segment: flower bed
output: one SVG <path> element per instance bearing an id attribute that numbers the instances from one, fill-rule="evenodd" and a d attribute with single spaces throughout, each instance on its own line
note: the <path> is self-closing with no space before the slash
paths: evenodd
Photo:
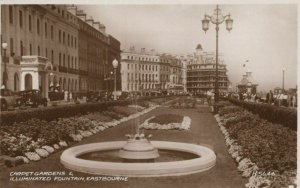
<path id="1" fill-rule="evenodd" d="M 249 102 L 237 100 L 235 99 L 227 99 L 231 102 L 236 105 L 243 107 L 251 112 L 259 115 L 260 117 L 265 119 L 271 122 L 281 124 L 294 130 L 297 130 L 297 110 L 288 108 L 275 106 L 268 104 L 262 104 Z"/>
<path id="2" fill-rule="evenodd" d="M 297 165 L 296 156 L 296 139 L 297 137 L 296 132 L 279 124 L 275 124 L 262 119 L 259 116 L 254 114 L 239 107 L 230 105 L 230 106 L 220 107 L 219 113 L 216 117 L 221 130 L 225 137 L 226 144 L 229 148 L 229 152 L 238 164 L 238 169 L 243 173 L 242 175 L 249 178 L 249 183 L 245 185 L 248 187 L 286 187 L 294 184 L 295 173 Z M 257 172 L 265 172 L 270 174 L 257 176 Z"/>
<path id="3" fill-rule="evenodd" d="M 36 119 L 30 119 L 30 120 L 10 125 L 1 126 L 0 135 L 0 144 L 1 154 L 10 156 L 22 159 L 24 163 L 28 163 L 30 161 L 37 161 L 48 156 L 56 150 L 66 147 L 72 142 L 81 140 L 84 138 L 92 135 L 107 128 L 115 126 L 130 119 L 135 118 L 142 114 L 144 114 L 157 107 L 157 105 L 134 114 L 132 107 L 123 106 L 118 108 L 110 108 L 111 111 L 90 113 L 85 115 L 65 118 L 60 118 L 48 122 L 44 120 Z M 122 116 L 118 116 L 118 120 L 105 114 L 113 114 L 113 116 L 118 113 L 115 111 L 122 111 L 124 112 Z M 128 108 L 128 113 L 125 114 L 126 108 Z"/>
<path id="4" fill-rule="evenodd" d="M 154 130 L 155 129 L 166 130 L 170 130 L 174 129 L 179 130 L 186 130 L 190 129 L 191 120 L 188 116 L 184 116 L 171 114 L 162 114 L 164 115 L 154 116 L 148 119 L 142 124 L 141 123 L 140 128 L 146 129 L 150 129 Z"/>
<path id="5" fill-rule="evenodd" d="M 185 97 L 183 98 L 179 98 L 179 99 L 172 102 L 171 105 L 174 108 L 195 108 L 196 106 L 197 100 L 194 98 L 189 97 Z"/>

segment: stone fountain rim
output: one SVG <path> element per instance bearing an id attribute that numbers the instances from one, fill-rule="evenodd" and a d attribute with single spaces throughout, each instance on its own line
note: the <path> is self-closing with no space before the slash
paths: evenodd
<path id="1" fill-rule="evenodd" d="M 60 159 L 62 164 L 67 168 L 71 170 L 92 174 L 103 175 L 137 177 L 150 177 L 171 176 L 186 175 L 206 171 L 216 165 L 216 155 L 212 150 L 204 146 L 188 143 L 177 142 L 161 141 L 150 141 L 157 149 L 162 149 L 179 151 L 191 153 L 198 155 L 200 158 L 178 161 L 147 163 L 131 163 L 109 162 L 95 161 L 76 158 L 78 156 L 86 153 L 107 150 L 121 149 L 127 141 L 113 141 L 111 142 L 106 142 L 86 144 L 73 147 L 66 149 L 62 154 Z"/>

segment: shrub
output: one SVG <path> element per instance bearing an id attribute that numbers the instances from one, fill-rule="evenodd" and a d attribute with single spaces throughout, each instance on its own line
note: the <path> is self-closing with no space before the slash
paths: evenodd
<path id="1" fill-rule="evenodd" d="M 253 103 L 242 101 L 241 101 L 234 99 L 228 99 L 229 101 L 250 111 L 271 122 L 281 124 L 294 130 L 297 130 L 297 112 L 296 110 L 283 107 L 274 106 L 269 104 L 265 104 Z"/>
<path id="2" fill-rule="evenodd" d="M 237 106 L 231 105 L 230 106 L 226 106 L 222 107 L 219 111 L 219 114 L 223 116 L 223 115 L 236 112 L 243 111 L 243 109 Z"/>
<path id="3" fill-rule="evenodd" d="M 242 153 L 243 157 L 250 158 L 261 170 L 270 171 L 277 171 L 282 174 L 286 171 L 295 170 L 297 165 L 297 160 L 296 156 L 297 150 L 297 133 L 294 131 L 282 125 L 273 123 L 266 120 L 262 119 L 257 115 L 245 110 L 232 112 L 231 113 L 228 109 L 228 113 L 221 113 L 224 115 L 221 115 L 225 126 L 230 136 L 231 137 L 237 140 L 237 142 L 243 147 Z"/>

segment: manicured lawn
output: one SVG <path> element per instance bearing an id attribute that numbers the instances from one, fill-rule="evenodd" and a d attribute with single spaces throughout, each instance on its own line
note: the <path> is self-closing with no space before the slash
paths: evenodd
<path id="1" fill-rule="evenodd" d="M 163 124 L 176 123 L 181 123 L 183 119 L 183 116 L 175 114 L 163 114 L 156 116 L 148 122 L 151 123 L 157 123 L 163 125 Z"/>

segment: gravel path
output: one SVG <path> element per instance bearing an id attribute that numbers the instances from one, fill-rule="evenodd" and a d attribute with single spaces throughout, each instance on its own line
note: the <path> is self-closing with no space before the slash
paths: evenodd
<path id="1" fill-rule="evenodd" d="M 163 140 L 201 144 L 211 148 L 215 151 L 217 158 L 217 165 L 208 171 L 191 175 L 172 177 L 146 178 L 128 178 L 128 181 L 116 182 L 118 181 L 109 181 L 87 182 L 78 181 L 48 182 L 44 181 L 14 182 L 9 180 L 11 172 L 18 172 L 31 171 L 35 172 L 48 171 L 64 171 L 67 173 L 71 172 L 66 169 L 60 164 L 59 159 L 62 151 L 53 154 L 49 157 L 38 162 L 34 162 L 12 168 L 1 167 L 0 172 L 0 186 L 4 188 L 64 188 L 68 187 L 77 188 L 102 187 L 100 188 L 108 187 L 129 188 L 127 187 L 146 188 L 146 187 L 153 188 L 157 187 L 170 188 L 220 188 L 238 188 L 243 187 L 247 183 L 247 179 L 242 178 L 241 174 L 237 171 L 236 165 L 229 155 L 226 148 L 223 136 L 220 131 L 215 120 L 208 107 L 201 107 L 197 109 L 175 109 L 164 107 L 160 107 L 137 119 L 131 120 L 112 128 L 106 130 L 83 140 L 79 143 L 72 146 L 96 142 L 124 140 L 126 134 L 131 133 L 134 129 L 133 124 L 137 121 L 141 123 L 148 118 L 157 114 L 170 113 L 188 116 L 192 119 L 191 130 L 187 131 L 169 130 L 171 131 L 161 130 L 148 130 L 144 133 L 153 135 L 152 140 Z M 73 172 L 75 176 L 80 177 L 85 176 L 93 176 L 77 172 Z"/>

